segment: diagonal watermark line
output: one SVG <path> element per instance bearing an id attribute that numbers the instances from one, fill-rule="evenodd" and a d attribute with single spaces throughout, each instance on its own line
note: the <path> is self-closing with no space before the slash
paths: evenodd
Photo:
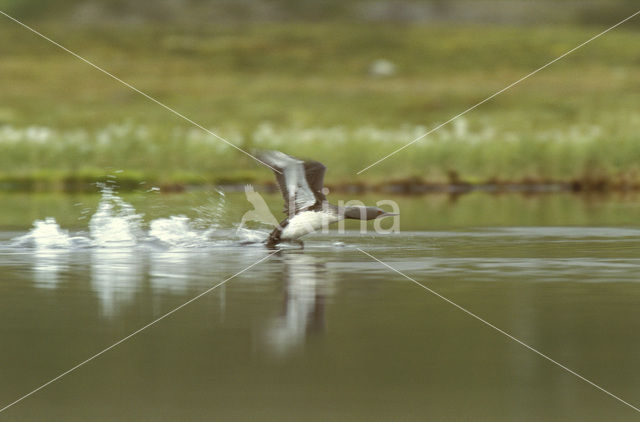
<path id="1" fill-rule="evenodd" d="M 640 14 L 640 10 L 630 16 L 603 31 L 587 40 L 537 69 L 526 75 L 502 89 L 444 122 L 399 148 L 357 172 L 358 175 L 408 147 L 443 127 L 487 102 L 515 86 L 546 68 L 600 37 L 631 19 Z"/>
<path id="2" fill-rule="evenodd" d="M 117 346 L 179 310 L 212 291 L 228 282 L 229 281 L 271 257 L 271 256 L 279 251 L 275 250 L 247 267 L 208 289 L 147 324 L 106 348 L 90 357 L 52 379 L 12 402 L 1 408 L 0 413 L 4 411 L 65 376 Z"/>
<path id="3" fill-rule="evenodd" d="M 601 391 L 636 411 L 640 413 L 640 408 L 631 404 L 614 394 L 596 384 L 583 376 L 534 348 L 475 314 L 463 307 L 412 278 L 363 250 L 359 248 L 355 248 L 372 259 L 378 262 L 389 269 L 398 274 L 453 306 L 514 341 L 540 356 L 549 361 Z"/>
<path id="4" fill-rule="evenodd" d="M 281 172 L 253 155 L 198 123 L 190 119 L 181 113 L 144 92 L 140 90 L 97 65 L 53 40 L 38 31 L 15 18 L 0 9 L 0 13 L 6 17 L 49 42 L 75 57 L 122 84 L 179 117 L 183 119 L 202 130 L 253 159 L 279 173 Z"/>

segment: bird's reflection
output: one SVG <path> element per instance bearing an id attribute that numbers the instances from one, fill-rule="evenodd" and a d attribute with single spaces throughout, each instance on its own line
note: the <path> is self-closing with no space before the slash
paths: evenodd
<path id="1" fill-rule="evenodd" d="M 304 343 L 308 335 L 323 331 L 325 327 L 325 300 L 330 291 L 325 265 L 314 256 L 297 253 L 291 253 L 283 256 L 284 270 L 284 286 L 282 310 L 279 316 L 270 321 L 266 331 L 267 335 L 267 343 L 275 354 L 284 355 Z"/>
<path id="2" fill-rule="evenodd" d="M 144 272 L 144 262 L 136 252 L 134 248 L 120 248 L 116 249 L 106 248 L 97 248 L 92 251 L 91 262 L 92 286 L 101 303 L 102 313 L 105 317 L 114 317 L 123 306 L 133 302 L 136 293 L 140 288 Z"/>

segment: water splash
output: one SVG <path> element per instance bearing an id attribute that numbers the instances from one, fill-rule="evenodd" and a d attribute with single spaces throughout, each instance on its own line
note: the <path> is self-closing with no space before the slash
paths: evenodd
<path id="1" fill-rule="evenodd" d="M 69 256 L 69 248 L 71 248 L 74 240 L 66 231 L 61 229 L 54 218 L 49 217 L 44 220 L 36 220 L 32 228 L 28 233 L 13 240 L 13 246 L 22 248 L 26 247 L 35 249 L 32 256 L 33 261 L 32 263 L 33 275 L 36 286 L 51 289 L 57 286 L 60 272 L 67 267 Z"/>
<path id="2" fill-rule="evenodd" d="M 244 227 L 237 226 L 235 234 L 239 241 L 244 244 L 259 244 L 265 241 L 269 236 L 269 232 L 264 231 L 260 230 L 249 229 Z"/>
<path id="3" fill-rule="evenodd" d="M 154 220 L 150 223 L 149 237 L 153 240 L 157 240 L 170 246 L 190 247 L 205 246 L 208 240 L 208 235 L 207 231 L 197 231 L 191 228 L 191 220 L 185 216 L 172 216 L 168 218 L 162 218 Z"/>
<path id="4" fill-rule="evenodd" d="M 216 190 L 217 198 L 210 198 L 207 204 L 195 208 L 194 210 L 198 217 L 194 219 L 193 226 L 199 229 L 212 231 L 221 228 L 226 216 L 226 197 L 224 192 L 220 190 Z"/>
<path id="5" fill-rule="evenodd" d="M 33 227 L 27 234 L 14 239 L 13 244 L 19 247 L 30 247 L 40 249 L 61 249 L 70 248 L 73 244 L 72 239 L 66 231 L 61 229 L 54 218 L 49 217 L 44 220 L 35 220 Z"/>
<path id="6" fill-rule="evenodd" d="M 135 208 L 116 194 L 111 184 L 100 185 L 102 196 L 95 212 L 90 217 L 90 209 L 83 210 L 80 221 L 89 217 L 89 233 L 73 236 L 59 226 L 53 217 L 35 221 L 32 229 L 27 233 L 12 240 L 12 244 L 17 247 L 23 247 L 41 249 L 65 249 L 94 247 L 101 248 L 121 249 L 160 245 L 166 247 L 201 247 L 214 246 L 220 241 L 227 244 L 229 240 L 226 231 L 222 228 L 226 205 L 224 192 L 218 191 L 218 199 L 212 199 L 205 205 L 194 209 L 198 216 L 193 220 L 183 215 L 173 216 L 152 220 L 147 227 L 143 220 L 143 214 L 137 212 Z"/>
<path id="7" fill-rule="evenodd" d="M 115 194 L 110 186 L 106 185 L 101 185 L 102 198 L 95 213 L 91 218 L 89 225 L 90 234 L 94 245 L 100 247 L 120 247 L 135 246 L 139 240 L 143 238 L 142 221 L 143 215 L 136 213 L 135 208 Z"/>

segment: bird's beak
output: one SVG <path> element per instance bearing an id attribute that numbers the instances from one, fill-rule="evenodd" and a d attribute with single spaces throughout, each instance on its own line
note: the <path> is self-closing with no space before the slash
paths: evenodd
<path id="1" fill-rule="evenodd" d="M 384 212 L 386 213 L 380 215 L 380 216 L 377 217 L 380 218 L 381 218 L 389 216 L 396 216 L 400 214 L 398 213 L 388 213 Z"/>

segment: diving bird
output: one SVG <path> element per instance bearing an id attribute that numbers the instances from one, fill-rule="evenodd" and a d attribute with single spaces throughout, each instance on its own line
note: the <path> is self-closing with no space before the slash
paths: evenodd
<path id="1" fill-rule="evenodd" d="M 278 151 L 268 151 L 259 155 L 260 160 L 270 166 L 274 171 L 278 185 L 284 199 L 284 212 L 288 216 L 274 228 L 265 242 L 266 246 L 271 248 L 283 241 L 287 241 L 304 245 L 298 238 L 333 223 L 346 219 L 370 220 L 383 217 L 397 215 L 372 206 L 350 206 L 340 207 L 329 203 L 326 199 L 323 184 L 326 168 L 321 162 L 310 160 L 304 161 Z"/>

